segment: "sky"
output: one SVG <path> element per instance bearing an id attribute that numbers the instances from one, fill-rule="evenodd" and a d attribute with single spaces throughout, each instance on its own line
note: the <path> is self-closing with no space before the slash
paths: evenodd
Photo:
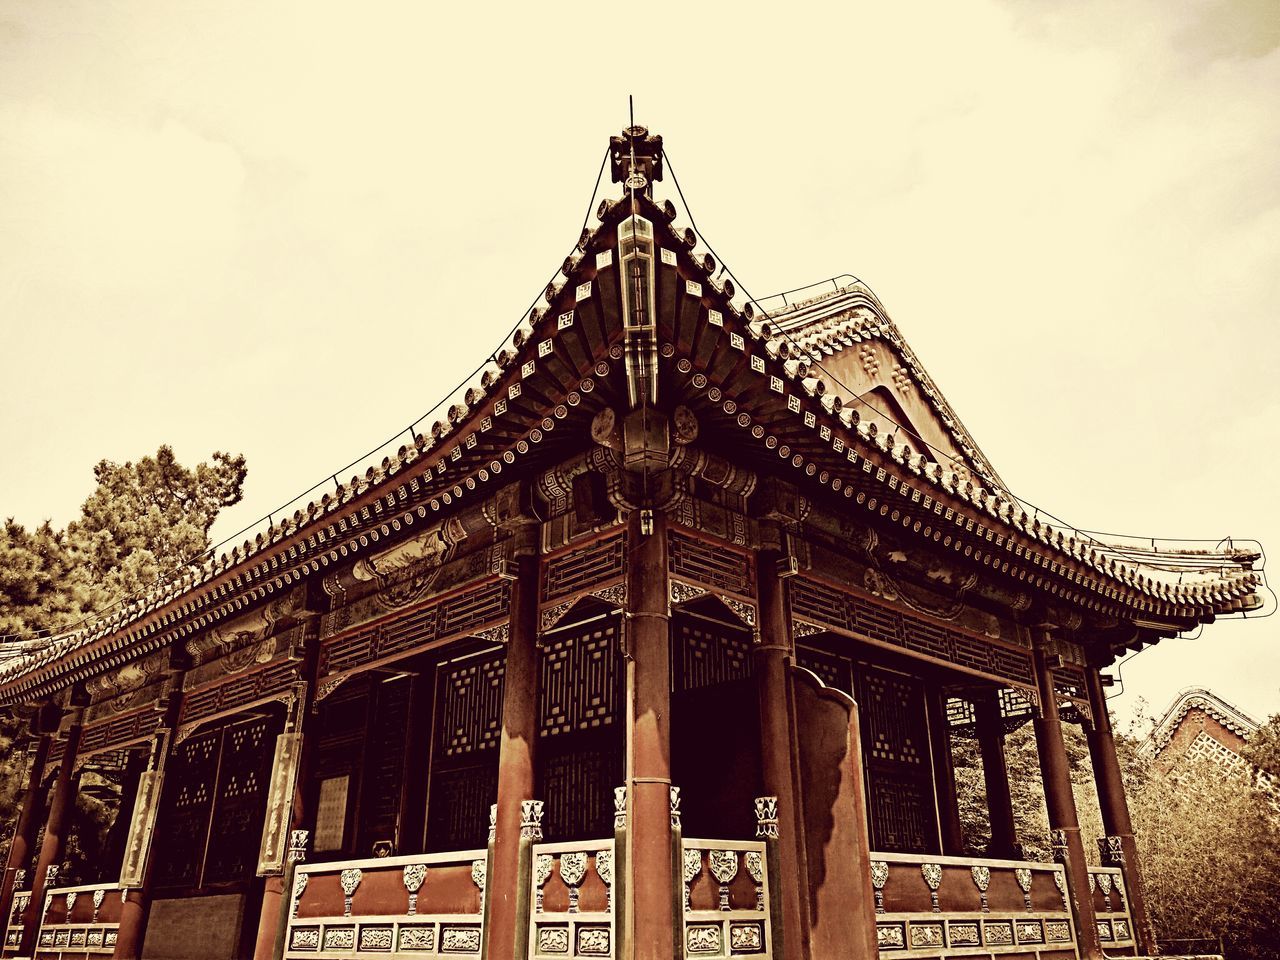
<path id="1" fill-rule="evenodd" d="M 246 496 L 219 521 L 213 536 L 227 538 L 408 427 L 498 346 L 577 240 L 608 137 L 626 125 L 629 94 L 638 121 L 661 135 L 698 227 L 753 297 L 851 272 L 870 285 L 1013 492 L 1083 529 L 1168 538 L 1251 538 L 1280 546 L 1280 503 L 1276 500 L 1280 269 L 1280 6 L 1269 0 L 1010 2 L 770 7 L 768 16 L 717 4 L 543 5 L 0 2 L 0 516 L 66 524 L 92 489 L 96 461 L 136 459 L 169 442 L 188 464 L 224 449 L 248 456 Z M 1194 639 L 1167 640 L 1124 663 L 1115 706 L 1124 718 L 1144 699 L 1158 714 L 1183 686 L 1205 685 L 1258 717 L 1280 711 L 1280 618 L 1213 623 Z"/>

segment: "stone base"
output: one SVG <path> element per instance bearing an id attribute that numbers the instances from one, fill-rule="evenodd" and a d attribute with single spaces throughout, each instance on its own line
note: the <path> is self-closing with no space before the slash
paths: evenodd
<path id="1" fill-rule="evenodd" d="M 246 899 L 244 894 L 233 894 L 175 899 L 156 899 L 152 901 L 142 952 L 142 960 L 238 960 L 240 954 Z"/>

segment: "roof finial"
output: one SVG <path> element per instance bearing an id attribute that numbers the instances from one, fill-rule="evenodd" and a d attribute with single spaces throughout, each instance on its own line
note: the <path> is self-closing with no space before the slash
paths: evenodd
<path id="1" fill-rule="evenodd" d="M 663 180 L 662 136 L 651 136 L 645 126 L 634 124 L 633 103 L 629 96 L 631 125 L 624 130 L 621 136 L 610 137 L 611 169 L 612 182 L 625 184 L 629 190 L 651 197 L 651 186 L 653 182 Z"/>

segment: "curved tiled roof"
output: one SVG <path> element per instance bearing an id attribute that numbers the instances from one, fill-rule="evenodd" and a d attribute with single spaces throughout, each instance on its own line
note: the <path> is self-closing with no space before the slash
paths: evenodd
<path id="1" fill-rule="evenodd" d="M 718 281 L 713 258 L 695 254 L 696 234 L 676 228 L 674 206 L 636 198 L 658 228 L 658 240 L 679 250 L 680 275 L 711 336 L 726 339 L 751 362 L 741 375 L 758 380 L 759 416 L 791 417 L 791 429 L 804 429 L 812 453 L 787 460 L 807 482 L 852 496 L 855 482 L 901 496 L 905 525 L 913 508 L 945 515 L 965 556 L 1053 593 L 1091 609 L 1134 617 L 1207 619 L 1260 606 L 1261 576 L 1251 567 L 1261 552 L 1254 547 L 1174 554 L 1114 544 L 1045 522 L 1008 494 L 918 362 L 911 368 L 974 468 L 958 470 L 934 462 L 845 409 L 806 357 L 798 356 L 778 328 L 797 327 L 809 355 L 853 335 L 888 337 L 906 357 L 909 351 L 871 292 L 858 283 L 824 306 L 780 316 L 763 315 L 738 297 L 730 280 Z M 225 554 L 188 569 L 152 594 L 75 633 L 52 640 L 39 653 L 0 665 L 0 699 L 12 700 L 51 682 L 53 671 L 105 670 L 165 636 L 185 636 L 352 554 L 485 489 L 491 477 L 518 466 L 592 385 L 588 376 L 560 403 L 539 393 L 537 377 L 556 365 L 573 366 L 559 356 L 560 341 L 604 290 L 595 278 L 612 265 L 612 245 L 605 243 L 630 204 L 605 200 L 598 211 L 599 227 L 585 232 L 544 296 L 548 307 L 533 310 L 446 414 L 413 442 Z M 596 373 L 605 378 L 610 365 L 602 360 Z M 680 358 L 681 370 L 694 369 L 688 358 Z"/>

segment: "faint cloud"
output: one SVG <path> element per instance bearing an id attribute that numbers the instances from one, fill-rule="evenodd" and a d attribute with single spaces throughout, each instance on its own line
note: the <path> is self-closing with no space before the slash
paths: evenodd
<path id="1" fill-rule="evenodd" d="M 1211 0 L 1201 4 L 1193 22 L 1177 32 L 1175 44 L 1199 62 L 1221 59 L 1249 59 L 1263 56 L 1280 46 L 1280 4 L 1273 0 Z"/>

